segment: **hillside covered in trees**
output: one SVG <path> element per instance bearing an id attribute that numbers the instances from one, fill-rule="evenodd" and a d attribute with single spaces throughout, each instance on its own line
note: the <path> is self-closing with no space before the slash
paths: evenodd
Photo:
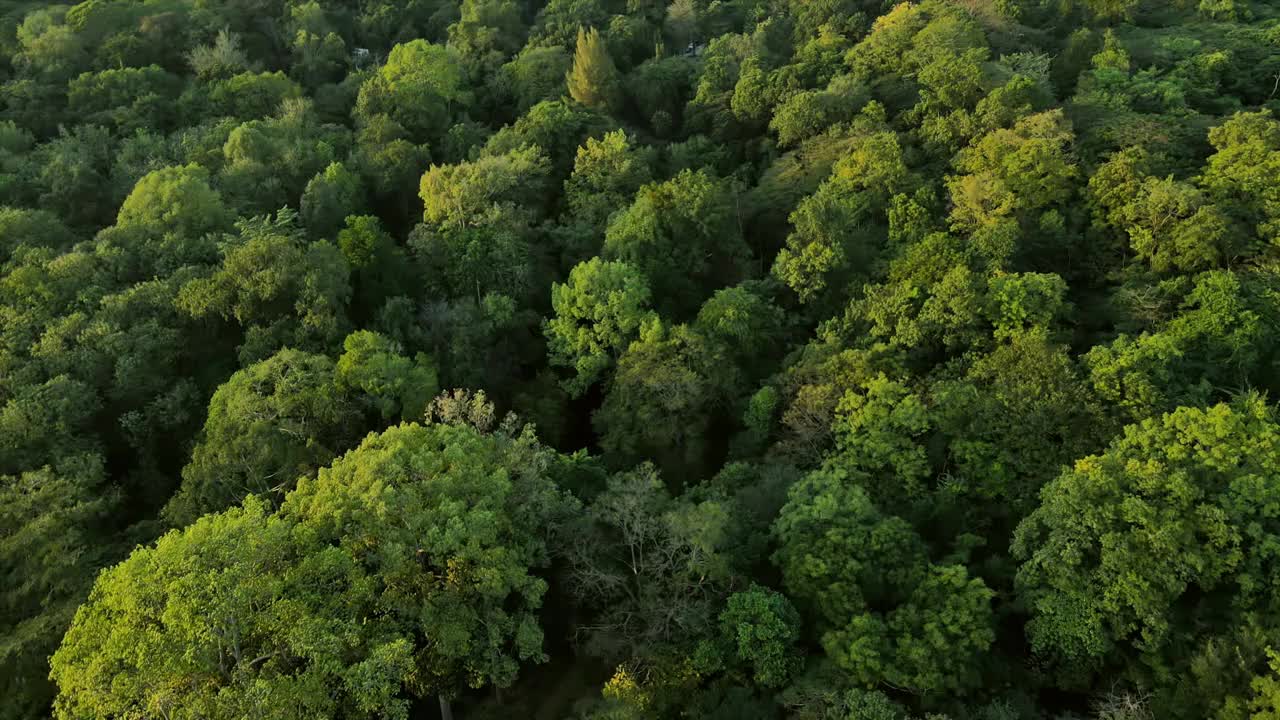
<path id="1" fill-rule="evenodd" d="M 575 720 L 1277 720 L 1280 710 L 1280 2 L 1248 0 L 91 0 L 74 5 L 0 0 L 0 720 L 494 719 Z"/>

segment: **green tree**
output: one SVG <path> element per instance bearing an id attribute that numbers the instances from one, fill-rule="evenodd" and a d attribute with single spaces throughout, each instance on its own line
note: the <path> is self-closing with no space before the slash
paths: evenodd
<path id="1" fill-rule="evenodd" d="M 529 238 L 531 225 L 538 215 L 537 200 L 549 169 L 545 155 L 535 146 L 527 146 L 502 155 L 481 157 L 475 161 L 448 165 L 434 165 L 422 176 L 419 193 L 424 202 L 423 220 L 409 240 L 409 245 L 433 275 L 432 279 L 444 296 L 480 296 L 487 292 L 522 293 L 531 281 Z"/>
<path id="2" fill-rule="evenodd" d="M 1134 12 L 1139 6 L 1139 0 L 1086 0 L 1085 6 L 1094 17 L 1103 20 L 1128 20 L 1132 18 Z"/>
<path id="3" fill-rule="evenodd" d="M 149 173 L 140 180 L 121 206 L 116 223 L 121 226 L 139 225 L 162 232 L 170 232 L 190 237 L 230 229 L 231 214 L 222 201 L 219 193 L 210 187 L 208 173 L 200 166 L 192 164 L 184 167 L 171 167 Z"/>
<path id="4" fill-rule="evenodd" d="M 402 296 L 411 291 L 414 281 L 412 264 L 403 248 L 395 242 L 383 228 L 376 215 L 347 215 L 345 227 L 337 233 L 337 245 L 352 272 L 352 296 L 351 313 L 354 320 L 371 317 L 380 310 L 389 298 Z"/>
<path id="5" fill-rule="evenodd" d="M 659 311 L 678 319 L 690 317 L 710 291 L 733 282 L 742 272 L 751 252 L 743 239 L 734 192 L 727 181 L 716 179 L 706 171 L 686 171 L 665 182 L 646 185 L 638 192 L 632 206 L 612 217 L 605 237 L 604 254 L 606 259 L 623 261 L 643 272 L 648 279 Z"/>
<path id="6" fill-rule="evenodd" d="M 473 78 L 488 79 L 493 77 L 505 60 L 520 50 L 527 32 L 521 10 L 515 0 L 462 0 L 459 20 L 448 28 L 448 47 L 457 53 L 469 67 Z"/>
<path id="7" fill-rule="evenodd" d="M 547 170 L 546 158 L 537 147 L 525 147 L 507 154 L 487 156 L 475 161 L 448 165 L 434 165 L 422 176 L 419 194 L 424 203 L 423 221 L 445 230 L 483 224 L 522 205 L 533 203 L 540 188 L 539 184 Z"/>
<path id="8" fill-rule="evenodd" d="M 187 525 L 206 513 L 218 512 L 239 502 L 251 493 L 265 499 L 281 499 L 299 477 L 313 473 L 355 442 L 362 427 L 352 419 L 357 407 L 350 392 L 336 386 L 334 362 L 327 357 L 286 349 L 233 374 L 211 397 L 203 431 L 182 474 L 182 484 L 161 515 L 174 527 Z"/>
<path id="9" fill-rule="evenodd" d="M 98 245 L 115 245 L 127 251 L 133 278 L 147 278 L 157 272 L 168 273 L 184 265 L 214 261 L 217 257 L 216 234 L 231 229 L 233 216 L 219 192 L 211 187 L 209 174 L 200 166 L 193 164 L 181 167 L 167 167 L 148 173 L 137 182 L 120 207 L 115 226 L 98 234 Z"/>
<path id="10" fill-rule="evenodd" d="M 508 93 L 517 101 L 517 112 L 523 112 L 539 102 L 558 98 L 565 93 L 565 77 L 572 65 L 572 60 L 568 52 L 563 47 L 527 46 L 509 62 L 501 67 L 502 81 Z"/>
<path id="11" fill-rule="evenodd" d="M 279 71 L 272 73 L 262 73 L 244 72 L 214 83 L 209 92 L 210 114 L 227 115 L 246 120 L 270 117 L 278 112 L 282 103 L 287 99 L 302 97 L 302 88 Z"/>
<path id="12" fill-rule="evenodd" d="M 1040 488 L 1076 459 L 1101 448 L 1116 427 L 1104 411 L 1104 405 L 1092 391 L 1077 361 L 1041 327 L 1013 334 L 987 354 L 974 358 L 960 378 L 938 380 L 930 389 L 933 423 L 950 438 L 948 450 L 952 478 L 958 482 L 950 490 L 977 495 L 988 517 L 996 518 L 1007 513 L 1014 522 L 1037 505 Z M 1000 498 L 1000 502 L 991 502 L 986 498 Z"/>
<path id="13" fill-rule="evenodd" d="M 398 219 L 409 220 L 411 216 L 410 204 L 413 197 L 415 184 L 420 178 L 423 168 L 427 166 L 431 157 L 429 147 L 412 142 L 408 131 L 387 114 L 378 114 L 366 119 L 356 134 L 350 165 L 359 171 L 375 195 L 380 198 L 389 198 L 400 203 Z"/>
<path id="14" fill-rule="evenodd" d="M 785 595 L 754 585 L 750 589 L 731 594 L 719 618 L 721 633 L 729 641 L 735 660 L 750 668 L 754 682 L 767 687 L 776 687 L 785 684 L 800 664 L 795 645 L 799 639 L 800 616 Z"/>
<path id="15" fill-rule="evenodd" d="M 40 208 L 57 213 L 71 227 L 100 227 L 109 223 L 116 209 L 111 195 L 102 191 L 108 184 L 109 171 L 115 150 L 115 142 L 106 128 L 94 125 L 77 125 L 36 148 L 34 152 L 36 167 L 33 183 Z"/>
<path id="16" fill-rule="evenodd" d="M 12 333 L 6 339 L 10 344 L 32 329 L 30 321 L 41 328 L 37 338 L 5 358 L 8 401 L 0 415 L 5 440 L 0 442 L 0 465 L 17 458 L 26 458 L 8 472 L 37 468 L 64 455 L 102 446 L 119 469 L 111 476 L 144 514 L 157 507 L 171 490 L 184 455 L 183 441 L 199 426 L 195 418 L 204 402 L 192 375 L 182 371 L 199 350 L 190 346 L 187 327 L 172 305 L 180 282 L 168 279 L 146 281 L 111 292 L 106 276 L 94 278 L 86 257 L 70 254 L 59 257 L 53 266 L 64 270 L 39 278 L 47 292 L 68 281 L 83 302 L 59 302 L 67 311 L 61 316 L 45 316 L 39 304 L 27 300 L 21 313 L 9 315 L 23 321 L 6 323 Z M 123 270 L 102 264 L 98 267 L 118 277 Z M 118 253 L 108 247 L 107 256 Z"/>
<path id="17" fill-rule="evenodd" d="M 68 22 L 68 5 L 54 5 L 35 9 L 27 14 L 16 27 L 17 52 L 14 58 L 14 64 L 26 73 L 54 83 L 64 83 L 86 68 L 88 57 L 85 39 L 76 34 L 74 26 Z"/>
<path id="18" fill-rule="evenodd" d="M 65 718 L 181 710 L 213 715 L 408 717 L 407 693 L 420 697 L 439 695 L 443 706 L 465 686 L 510 685 L 523 661 L 545 659 L 537 614 L 547 583 L 532 572 L 549 561 L 547 534 L 573 506 L 545 476 L 550 455 L 528 435 L 482 435 L 470 427 L 402 425 L 374 437 L 289 495 L 280 512 L 274 515 L 257 499 L 162 538 L 101 577 L 52 662 L 60 693 L 56 711 Z"/>
<path id="19" fill-rule="evenodd" d="M 1276 676 L 1280 671 L 1280 658 L 1274 650 L 1268 650 L 1270 673 L 1255 678 L 1250 684 L 1254 694 L 1249 704 L 1251 712 L 1250 717 L 1256 720 L 1273 720 L 1280 716 L 1280 683 Z"/>
<path id="20" fill-rule="evenodd" d="M 777 358 L 778 354 L 774 349 L 781 345 L 786 327 L 786 319 L 783 310 L 772 302 L 769 282 L 748 281 L 735 286 L 719 290 L 703 304 L 693 324 L 695 331 L 725 347 L 744 370 L 750 370 L 757 376 Z"/>
<path id="21" fill-rule="evenodd" d="M 364 209 L 364 190 L 360 178 L 343 164 L 335 162 L 309 181 L 302 195 L 300 208 L 303 222 L 309 231 L 316 237 L 332 237 L 336 235 L 349 215 L 355 215 Z"/>
<path id="22" fill-rule="evenodd" d="M 1074 137 L 1069 123 L 1061 111 L 1049 111 L 1021 119 L 1010 129 L 996 130 L 979 139 L 957 157 L 956 168 L 965 174 L 948 178 L 948 186 L 954 206 L 951 215 L 953 225 L 970 230 L 976 230 L 1007 217 L 1017 217 L 1035 213 L 1032 217 L 1038 219 L 1040 213 L 1064 202 L 1071 196 L 1073 183 L 1079 171 L 1070 152 L 1070 145 Z"/>
<path id="23" fill-rule="evenodd" d="M 861 124 L 871 126 L 859 130 L 844 156 L 833 164 L 830 175 L 813 194 L 803 199 L 789 218 L 793 229 L 774 261 L 773 274 L 789 286 L 807 303 L 822 297 L 828 290 L 843 291 L 850 281 L 866 274 L 884 243 L 882 239 L 891 195 L 909 190 L 916 181 L 907 166 L 903 147 L 896 134 L 890 130 L 874 128 L 874 110 Z"/>
<path id="24" fill-rule="evenodd" d="M 418 39 L 394 46 L 383 66 L 361 85 L 355 109 L 356 118 L 365 120 L 381 113 L 387 114 L 408 130 L 419 140 L 435 140 L 442 137 L 459 113 L 465 111 L 473 99 L 467 87 L 465 72 L 459 58 L 448 48 Z"/>
<path id="25" fill-rule="evenodd" d="M 244 71 L 250 70 L 252 64 L 241 45 L 240 37 L 228 28 L 223 28 L 217 35 L 212 45 L 199 45 L 191 49 L 187 56 L 187 60 L 198 79 L 207 80 L 230 77 Z"/>
<path id="26" fill-rule="evenodd" d="M 218 185 L 230 204 L 234 204 L 243 216 L 271 213 L 286 205 L 296 207 L 307 183 L 345 153 L 350 143 L 349 131 L 343 127 L 320 123 L 310 100 L 285 100 L 276 116 L 266 119 L 246 122 L 232 130 L 222 146 L 222 158 L 217 162 L 221 169 Z"/>
<path id="27" fill-rule="evenodd" d="M 736 369 L 727 359 L 723 350 L 686 326 L 664 327 L 660 322 L 645 324 L 639 338 L 630 344 L 618 361 L 618 366 L 603 404 L 591 417 L 605 451 L 627 464 L 645 458 L 654 458 L 667 470 L 695 471 L 700 469 L 715 414 L 733 394 L 739 381 Z"/>
<path id="28" fill-rule="evenodd" d="M 404 636 L 415 638 L 410 649 L 411 669 L 400 678 L 408 691 L 419 697 L 437 695 L 448 701 L 467 687 L 508 686 L 515 680 L 521 662 L 545 662 L 538 614 L 548 583 L 535 573 L 550 562 L 549 542 L 575 504 L 548 479 L 551 452 L 539 446 L 529 430 L 514 436 L 501 431 L 486 436 L 467 426 L 438 424 L 425 427 L 408 423 L 371 437 L 313 480 L 303 481 L 282 507 L 282 516 L 300 523 L 325 543 L 361 560 L 370 578 L 378 609 Z"/>
<path id="29" fill-rule="evenodd" d="M 70 82 L 68 89 L 68 110 L 85 121 L 111 126 L 124 134 L 141 129 L 163 129 L 172 125 L 173 109 L 181 83 L 178 78 L 157 66 L 152 65 L 144 68 L 123 68 L 83 74 Z"/>
<path id="30" fill-rule="evenodd" d="M 203 518 L 187 529 L 166 534 L 154 547 L 139 548 L 124 562 L 101 575 L 52 660 L 52 677 L 60 689 L 54 713 L 62 719 L 179 712 L 218 717 L 264 714 L 279 717 L 339 715 L 364 718 L 407 717 L 408 703 L 399 691 L 413 666 L 413 640 L 379 609 L 379 592 L 357 554 L 332 544 L 324 535 L 268 513 L 267 505 L 252 498 L 243 507 Z"/>
<path id="31" fill-rule="evenodd" d="M 57 458 L 96 450 L 97 438 L 92 431 L 92 421 L 102 405 L 102 397 L 91 385 L 63 373 L 42 381 L 38 380 L 15 388 L 0 408 L 0 473 L 15 474 L 30 468 L 39 468 Z"/>
<path id="32" fill-rule="evenodd" d="M 1149 175 L 1158 160 L 1141 148 L 1130 148 L 1115 154 L 1090 178 L 1089 185 L 1099 224 L 1127 234 L 1131 249 L 1157 272 L 1195 272 L 1221 265 L 1246 245 L 1234 239 L 1233 227 L 1228 217 L 1195 186 L 1169 177 L 1160 178 Z"/>
<path id="33" fill-rule="evenodd" d="M 1274 178 L 1280 167 L 1280 122 L 1272 118 L 1269 112 L 1238 113 L 1210 131 L 1209 139 L 1216 151 L 1208 160 L 1200 182 L 1224 210 L 1256 229 L 1259 239 L 1273 246 L 1280 242 L 1280 191 L 1275 188 Z"/>
<path id="34" fill-rule="evenodd" d="M 651 129 L 660 137 L 669 137 L 680 128 L 684 107 L 692 95 L 695 76 L 699 66 L 697 59 L 678 54 L 672 56 L 651 58 L 631 70 L 626 77 L 624 85 L 628 96 L 637 108 L 642 108 Z"/>
<path id="35" fill-rule="evenodd" d="M 23 248 L 47 247 L 57 250 L 65 250 L 72 243 L 74 236 L 56 215 L 47 211 L 4 206 L 0 208 L 0 264 L 6 264 L 11 256 Z"/>
<path id="36" fill-rule="evenodd" d="M 601 239 L 612 215 L 628 206 L 637 191 L 652 180 L 653 158 L 651 153 L 639 147 L 620 129 L 598 138 L 589 138 L 577 149 L 572 172 L 564 184 L 565 209 L 557 238 L 561 244 L 564 264 L 577 264 L 601 252 Z"/>
<path id="37" fill-rule="evenodd" d="M 521 368 L 535 366 L 545 357 L 545 347 L 538 341 L 540 314 L 520 305 L 513 297 L 497 293 L 488 293 L 477 299 L 473 296 L 460 297 L 454 300 L 430 302 L 423 307 L 417 319 L 405 319 L 413 323 L 421 323 L 425 332 L 417 330 L 419 341 L 439 363 L 442 387 L 457 388 L 484 386 L 496 398 L 504 402 L 512 397 L 521 381 Z M 416 332 L 411 326 L 408 333 L 400 332 L 403 337 L 413 336 Z"/>
<path id="38" fill-rule="evenodd" d="M 824 647 L 836 664 L 848 670 L 862 685 L 883 682 L 893 687 L 908 688 L 920 693 L 935 695 L 964 691 L 979 684 L 981 680 L 978 663 L 995 639 L 991 601 L 995 594 L 978 578 L 972 578 L 961 565 L 933 565 L 903 604 L 882 617 L 872 614 L 857 616 L 845 629 L 832 632 L 823 638 Z"/>
<path id="39" fill-rule="evenodd" d="M 842 625 L 869 607 L 892 607 L 904 601 L 910 588 L 921 580 L 929 563 L 923 542 L 904 519 L 882 514 L 863 487 L 867 475 L 834 469 L 812 472 L 791 488 L 787 501 L 772 530 L 780 545 L 773 562 L 781 569 L 787 590 L 828 625 Z"/>
<path id="40" fill-rule="evenodd" d="M 1269 274 L 1237 274 L 1221 270 L 1199 274 L 1174 295 L 1166 314 L 1154 327 L 1137 334 L 1122 333 L 1111 342 L 1094 346 L 1083 357 L 1095 393 L 1125 420 L 1141 420 L 1178 407 L 1210 404 L 1221 398 L 1221 388 L 1270 387 L 1270 369 L 1275 350 L 1272 339 L 1277 318 L 1267 299 L 1275 292 Z"/>
<path id="41" fill-rule="evenodd" d="M 933 428 L 934 421 L 924 399 L 905 384 L 891 380 L 883 374 L 870 380 L 857 389 L 848 391 L 837 402 L 831 428 L 838 454 L 828 460 L 842 467 L 859 469 L 876 479 L 866 486 L 867 492 L 884 507 L 895 507 L 921 501 L 928 491 L 932 490 L 933 470 L 926 451 L 926 441 Z"/>
<path id="42" fill-rule="evenodd" d="M 590 138 L 577 150 L 573 173 L 565 183 L 564 190 L 569 209 L 575 219 L 584 219 L 594 227 L 604 229 L 610 214 L 624 206 L 637 190 L 650 181 L 652 175 L 651 158 L 622 131 L 617 129 L 599 138 Z"/>
<path id="43" fill-rule="evenodd" d="M 10 119 L 0 121 L 0 197 L 6 205 L 15 203 L 21 198 L 29 196 L 32 190 L 27 181 L 29 174 L 34 169 L 30 167 L 29 154 L 35 143 L 34 135 Z"/>
<path id="44" fill-rule="evenodd" d="M 511 125 L 503 128 L 489 137 L 482 151 L 483 156 L 501 156 L 535 145 L 544 152 L 551 164 L 551 177 L 557 184 L 570 173 L 577 149 L 590 138 L 601 135 L 616 126 L 607 116 L 563 98 L 538 102 Z"/>
<path id="45" fill-rule="evenodd" d="M 852 120 L 855 116 L 870 99 L 866 87 L 850 76 L 844 75 L 833 79 L 825 89 L 800 91 L 791 95 L 776 108 L 769 123 L 771 129 L 777 133 L 780 145 L 791 146 L 817 135 L 838 122 Z"/>
<path id="46" fill-rule="evenodd" d="M 719 607 L 735 575 L 730 556 L 727 507 L 714 499 L 701 502 L 672 497 L 653 465 L 646 463 L 631 471 L 612 475 L 605 489 L 587 506 L 585 513 L 566 530 L 564 550 L 568 566 L 568 587 L 578 602 L 595 614 L 595 620 L 583 630 L 589 651 L 613 663 L 631 659 L 658 668 L 691 654 L 699 641 L 710 640 Z"/>
<path id="47" fill-rule="evenodd" d="M 348 68 L 350 61 L 350 53 L 341 35 L 332 30 L 322 33 L 299 28 L 296 32 L 292 42 L 293 58 L 292 77 L 308 88 L 319 88 L 328 82 L 341 81 Z"/>
<path id="48" fill-rule="evenodd" d="M 554 316 L 545 322 L 549 359 L 552 364 L 573 369 L 576 374 L 566 382 L 566 389 L 573 395 L 581 395 L 614 365 L 633 340 L 637 339 L 644 324 L 656 321 L 656 317 L 649 308 L 650 292 L 645 277 L 625 263 L 594 259 L 574 267 L 566 284 L 553 283 L 551 293 Z"/>
<path id="49" fill-rule="evenodd" d="M 223 244 L 223 262 L 210 276 L 193 279 L 182 288 L 176 302 L 181 311 L 194 318 L 218 317 L 234 322 L 244 333 L 239 355 L 246 365 L 285 347 L 320 349 L 336 345 L 345 334 L 346 319 L 345 310 L 350 297 L 349 270 L 340 251 L 327 241 L 306 245 L 296 226 L 296 213 L 284 209 L 274 218 L 257 218 L 237 222 L 238 233 Z"/>
<path id="50" fill-rule="evenodd" d="M 59 457 L 56 467 L 49 466 L 12 476 L 0 476 L 0 577 L 5 580 L 0 600 L 5 610 L 0 616 L 0 689 L 6 696 L 5 718 L 35 718 L 46 712 L 55 690 L 48 680 L 48 660 L 88 592 L 93 576 L 115 550 L 108 536 L 112 514 L 118 512 L 120 496 L 108 487 L 102 458 L 92 454 Z"/>
<path id="51" fill-rule="evenodd" d="M 1041 506 L 1018 527 L 1013 550 L 1023 562 L 1018 572 L 1018 591 L 1033 614 L 1026 633 L 1035 650 L 1071 668 L 1108 666 L 1128 654 L 1141 658 L 1152 680 L 1164 686 L 1188 659 L 1182 648 L 1207 634 L 1221 633 L 1255 613 L 1269 618 L 1273 559 L 1267 550 L 1277 534 L 1268 479 L 1280 461 L 1280 434 L 1273 408 L 1256 395 L 1244 395 L 1232 403 L 1203 408 L 1183 408 L 1127 427 L 1104 453 L 1083 458 L 1044 488 Z M 1241 655 L 1234 662 L 1266 664 L 1264 658 Z M 1178 715 L 1195 716 L 1194 708 L 1182 708 Z M 1131 663 L 1128 669 L 1146 675 L 1141 668 Z M 1242 694 L 1244 687 L 1226 688 Z"/>
<path id="52" fill-rule="evenodd" d="M 343 343 L 344 352 L 337 361 L 335 379 L 338 388 L 360 393 L 376 408 L 384 420 L 398 416 L 407 422 L 421 418 L 431 400 L 439 390 L 436 371 L 429 357 L 420 352 L 412 359 L 403 356 L 397 344 L 386 337 L 370 331 L 359 331 L 348 336 Z"/>
<path id="53" fill-rule="evenodd" d="M 781 546 L 774 558 L 782 571 L 787 588 L 816 611 L 819 620 L 823 646 L 836 665 L 849 673 L 854 683 L 868 685 L 883 683 L 921 693 L 942 694 L 959 692 L 978 684 L 977 662 L 995 640 L 991 592 L 980 579 L 970 577 L 964 566 L 931 564 L 922 540 L 904 519 L 882 514 L 862 487 L 872 478 L 860 472 L 831 468 L 811 473 L 795 485 L 773 528 Z"/>

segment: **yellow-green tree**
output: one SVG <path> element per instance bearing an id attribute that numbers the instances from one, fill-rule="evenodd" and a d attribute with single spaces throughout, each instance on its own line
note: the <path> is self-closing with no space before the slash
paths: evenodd
<path id="1" fill-rule="evenodd" d="M 573 66 L 566 76 L 569 93 L 574 100 L 590 108 L 605 111 L 617 106 L 620 86 L 619 73 L 608 53 L 605 43 L 596 29 L 579 29 Z"/>

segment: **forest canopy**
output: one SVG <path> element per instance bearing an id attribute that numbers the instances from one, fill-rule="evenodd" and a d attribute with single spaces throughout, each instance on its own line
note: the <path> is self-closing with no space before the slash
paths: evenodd
<path id="1" fill-rule="evenodd" d="M 1280 5 L 1266 0 L 93 0 L 70 4 L 0 0 L 0 720 L 323 718 L 605 720 L 1275 720 L 1280 711 Z"/>

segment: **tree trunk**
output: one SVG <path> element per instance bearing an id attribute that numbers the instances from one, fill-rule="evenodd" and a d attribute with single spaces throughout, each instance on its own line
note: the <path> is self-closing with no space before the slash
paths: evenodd
<path id="1" fill-rule="evenodd" d="M 453 715 L 450 701 L 442 694 L 438 696 L 441 718 L 444 720 L 453 720 Z"/>

